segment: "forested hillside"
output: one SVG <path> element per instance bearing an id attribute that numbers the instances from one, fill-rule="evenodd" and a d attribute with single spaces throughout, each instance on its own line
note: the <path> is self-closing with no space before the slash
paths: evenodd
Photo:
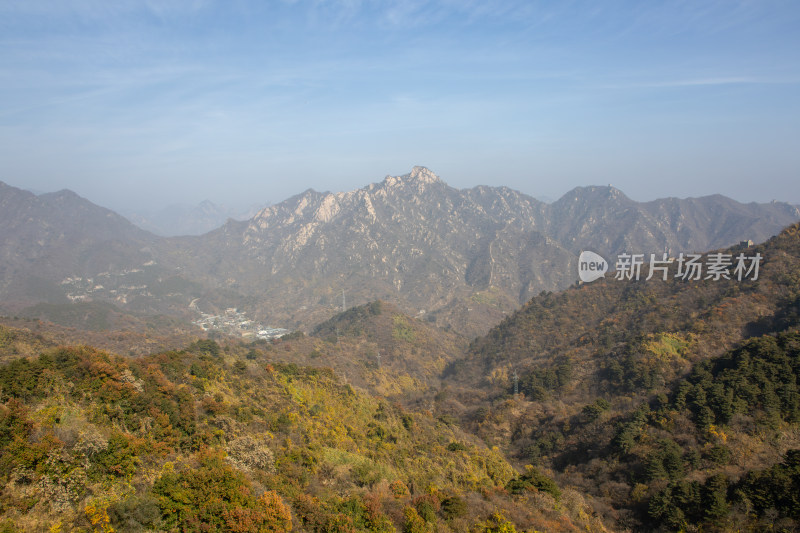
<path id="1" fill-rule="evenodd" d="M 211 340 L 200 340 L 179 351 L 164 352 L 135 359 L 118 356 L 89 347 L 45 347 L 36 357 L 20 357 L 0 367 L 0 531 L 341 531 L 515 531 L 519 530 L 604 531 L 599 521 L 591 518 L 581 494 L 560 488 L 542 472 L 532 469 L 516 472 L 500 453 L 459 429 L 450 419 L 408 410 L 342 382 L 331 370 L 278 362 L 293 357 L 301 339 L 223 347 Z M 3 338 L 19 338 L 33 347 L 37 341 L 7 328 Z"/>
<path id="2" fill-rule="evenodd" d="M 685 281 L 672 278 L 643 281 L 607 279 L 554 294 L 544 292 L 472 345 L 466 357 L 447 366 L 444 380 L 449 395 L 457 400 L 439 408 L 460 418 L 466 427 L 489 443 L 499 445 L 520 464 L 530 463 L 556 472 L 556 481 L 594 496 L 595 510 L 615 528 L 650 529 L 761 530 L 777 521 L 789 530 L 798 527 L 796 505 L 790 501 L 793 484 L 798 483 L 795 449 L 800 448 L 797 411 L 800 358 L 797 333 L 800 313 L 800 226 L 793 225 L 763 245 L 747 249 L 745 253 L 764 257 L 758 279 Z"/>

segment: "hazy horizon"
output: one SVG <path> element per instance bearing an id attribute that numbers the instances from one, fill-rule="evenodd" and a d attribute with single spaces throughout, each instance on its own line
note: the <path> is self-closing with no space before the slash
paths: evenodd
<path id="1" fill-rule="evenodd" d="M 232 218 L 243 220 L 253 215 L 246 212 L 278 204 L 311 189 L 321 193 L 332 193 L 345 192 L 366 187 L 371 184 L 380 182 L 384 178 L 380 178 L 348 190 L 320 190 L 309 187 L 285 197 L 272 200 L 266 200 L 259 202 L 257 198 L 248 198 L 242 197 L 241 201 L 225 202 L 215 201 L 209 198 L 202 199 L 196 202 L 183 201 L 179 199 L 165 204 L 138 204 L 117 208 L 113 206 L 96 202 L 90 198 L 78 193 L 82 197 L 102 207 L 110 209 L 123 216 L 138 215 L 156 215 L 172 208 L 191 210 L 200 208 L 202 204 L 209 203 L 218 208 L 224 209 Z M 691 196 L 687 195 L 670 195 L 643 199 L 631 197 L 628 193 L 612 183 L 606 184 L 589 183 L 572 187 L 556 197 L 541 195 L 537 196 L 524 191 L 519 191 L 547 204 L 551 204 L 578 187 L 603 187 L 610 186 L 619 190 L 630 199 L 637 202 L 648 202 L 654 200 L 670 198 L 687 199 L 720 194 L 744 204 L 753 202 L 760 203 L 768 203 L 772 201 L 782 202 L 800 208 L 800 203 L 784 199 L 773 199 L 769 201 L 760 201 L 734 198 L 720 193 L 710 193 L 706 195 Z M 45 191 L 18 186 L 10 183 L 8 184 L 38 195 L 46 194 L 72 189 L 65 188 L 49 191 Z M 446 185 L 460 189 L 472 187 L 457 187 L 445 181 Z M 503 187 L 503 183 L 497 183 L 489 186 Z"/>
<path id="2" fill-rule="evenodd" d="M 535 197 L 556 199 L 576 186 L 612 184 L 636 201 L 721 194 L 741 202 L 800 201 L 800 33 L 800 5 L 789 1 L 737 2 L 548 2 L 288 1 L 222 3 L 202 0 L 162 3 L 140 0 L 109 3 L 96 0 L 24 2 L 14 0 L 0 4 L 0 77 L 0 179 L 12 186 L 49 192 L 68 188 L 95 203 L 122 212 L 136 208 L 159 209 L 172 204 L 195 205 L 204 200 L 232 207 L 279 202 L 306 189 L 346 191 L 410 171 L 414 165 L 427 166 L 451 186 L 504 185 Z"/>

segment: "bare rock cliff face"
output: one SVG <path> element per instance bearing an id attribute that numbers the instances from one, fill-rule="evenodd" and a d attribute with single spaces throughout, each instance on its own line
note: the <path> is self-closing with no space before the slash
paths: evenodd
<path id="1" fill-rule="evenodd" d="M 408 312 L 434 312 L 442 321 L 470 333 L 478 332 L 540 291 L 564 288 L 576 280 L 575 260 L 583 249 L 591 249 L 609 257 L 622 252 L 650 253 L 699 251 L 730 245 L 744 239 L 762 241 L 799 217 L 797 209 L 786 204 L 741 204 L 720 196 L 686 200 L 670 199 L 637 204 L 613 187 L 580 187 L 550 205 L 508 188 L 481 186 L 466 190 L 453 189 L 427 168 L 416 167 L 408 175 L 388 176 L 381 182 L 350 192 L 322 193 L 310 190 L 264 210 L 245 223 L 231 223 L 201 239 L 185 243 L 196 257 L 211 252 L 194 274 L 217 286 L 256 295 L 259 312 L 303 325 L 328 316 L 339 303 L 342 289 L 354 305 L 379 298 L 400 303 Z"/>

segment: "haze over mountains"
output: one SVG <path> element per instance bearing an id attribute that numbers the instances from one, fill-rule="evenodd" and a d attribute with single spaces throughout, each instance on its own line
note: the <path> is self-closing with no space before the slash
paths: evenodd
<path id="1" fill-rule="evenodd" d="M 161 236 L 201 235 L 222 226 L 228 219 L 239 220 L 249 219 L 262 209 L 264 204 L 247 208 L 235 208 L 217 204 L 209 200 L 205 200 L 196 205 L 178 204 L 168 206 L 161 209 L 145 210 L 139 209 L 126 211 L 121 213 L 132 222 L 141 228 Z"/>
<path id="2" fill-rule="evenodd" d="M 423 166 L 354 191 L 333 193 L 310 190 L 264 209 L 247 221 L 230 221 L 205 235 L 165 238 L 143 231 L 118 215 L 66 191 L 38 196 L 6 185 L 0 186 L 1 225 L 0 236 L 0 295 L 6 308 L 20 309 L 37 302 L 109 301 L 130 310 L 191 314 L 189 303 L 203 309 L 239 307 L 258 319 L 286 327 L 310 327 L 332 315 L 342 305 L 342 292 L 352 305 L 385 298 L 407 311 L 471 335 L 485 331 L 497 320 L 539 292 L 567 287 L 576 280 L 575 260 L 582 249 L 591 249 L 609 258 L 623 251 L 644 253 L 705 251 L 750 239 L 759 243 L 800 217 L 797 208 L 785 203 L 743 204 L 722 196 L 635 202 L 613 187 L 578 187 L 550 205 L 505 187 L 482 186 L 463 190 L 452 188 Z"/>

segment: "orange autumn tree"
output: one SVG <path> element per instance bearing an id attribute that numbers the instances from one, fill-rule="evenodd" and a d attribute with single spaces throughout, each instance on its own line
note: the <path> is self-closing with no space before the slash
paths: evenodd
<path id="1" fill-rule="evenodd" d="M 267 491 L 257 498 L 253 495 L 250 483 L 244 475 L 225 461 L 223 452 L 214 450 L 204 450 L 197 455 L 197 466 L 176 471 L 167 471 L 154 483 L 153 492 L 158 498 L 165 527 L 188 532 L 213 531 L 228 531 L 234 533 L 281 533 L 291 531 L 292 523 L 290 510 L 275 491 Z"/>

